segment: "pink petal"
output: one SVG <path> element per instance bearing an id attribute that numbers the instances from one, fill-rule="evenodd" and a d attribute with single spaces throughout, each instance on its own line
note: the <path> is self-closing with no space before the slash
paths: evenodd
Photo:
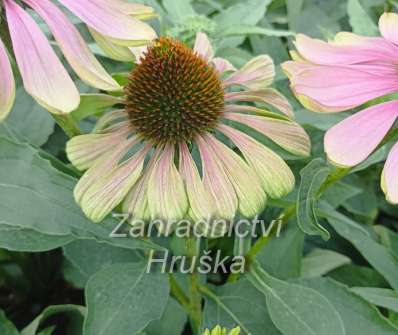
<path id="1" fill-rule="evenodd" d="M 188 211 L 189 205 L 183 181 L 174 163 L 174 146 L 170 144 L 166 144 L 158 160 L 155 164 L 153 171 L 148 181 L 148 203 L 151 214 L 151 218 L 154 220 L 162 220 L 168 223 L 171 223 L 185 218 Z"/>
<path id="2" fill-rule="evenodd" d="M 391 150 L 386 161 L 383 171 L 382 178 L 382 187 L 386 195 L 388 201 L 394 204 L 398 204 L 398 172 L 397 174 L 398 168 L 398 143 L 396 143 Z"/>
<path id="3" fill-rule="evenodd" d="M 253 168 L 248 165 L 240 156 L 231 149 L 211 135 L 211 134 L 203 136 L 210 150 L 212 150 L 214 155 L 216 155 L 235 190 L 238 201 L 238 210 L 241 215 L 247 218 L 252 218 L 263 211 L 265 206 L 267 197 L 262 185 L 261 181 Z"/>
<path id="4" fill-rule="evenodd" d="M 208 144 L 202 137 L 198 137 L 196 141 L 199 149 L 202 162 L 203 176 L 203 182 L 206 190 L 207 190 L 216 209 L 216 217 L 221 219 L 232 220 L 235 216 L 238 206 L 238 199 L 235 190 L 226 173 L 217 155 L 210 149 Z"/>
<path id="5" fill-rule="evenodd" d="M 310 152 L 310 140 L 307 134 L 301 126 L 295 122 L 288 120 L 284 120 L 267 117 L 234 113 L 227 113 L 222 116 L 226 119 L 239 122 L 248 126 L 260 132 L 289 152 L 302 156 L 308 156 Z"/>
<path id="6" fill-rule="evenodd" d="M 78 107 L 80 98 L 77 90 L 73 82 L 65 69 L 50 46 L 45 36 L 40 30 L 33 19 L 19 6 L 11 0 L 5 0 L 5 5 L 8 23 L 14 51 L 16 58 L 26 91 L 32 95 L 39 103 L 54 113 L 69 113 Z"/>
<path id="7" fill-rule="evenodd" d="M 327 65 L 346 65 L 366 62 L 381 61 L 394 62 L 398 51 L 398 47 L 389 41 L 382 38 L 368 38 L 358 45 L 358 43 L 354 45 L 338 45 L 325 42 L 317 39 L 313 39 L 298 33 L 295 44 L 300 56 L 313 63 Z"/>
<path id="8" fill-rule="evenodd" d="M 398 115 L 398 101 L 392 101 L 368 108 L 349 117 L 333 127 L 326 133 L 324 142 L 326 154 L 331 161 L 338 165 L 349 167 L 355 166 L 363 161 L 375 150 L 377 146 L 383 139 L 394 123 Z"/>
<path id="9" fill-rule="evenodd" d="M 206 191 L 196 165 L 186 144 L 182 142 L 179 146 L 180 160 L 180 165 L 179 170 L 185 182 L 186 189 L 190 206 L 190 217 L 196 222 L 200 220 L 209 220 L 213 219 L 215 212 L 214 206 L 212 204 L 210 196 Z"/>
<path id="10" fill-rule="evenodd" d="M 31 7 L 42 17 L 49 27 L 69 63 L 82 80 L 94 87 L 107 91 L 121 90 L 121 88 L 115 80 L 108 74 L 89 49 L 85 42 L 74 25 L 70 23 L 68 19 L 62 11 L 48 0 L 23 0 Z"/>
<path id="11" fill-rule="evenodd" d="M 292 88 L 295 94 L 305 96 L 321 105 L 329 107 L 333 110 L 345 110 L 353 108 L 378 97 L 398 91 L 398 82 L 396 76 L 393 72 L 393 65 L 388 64 L 382 67 L 385 73 L 382 73 L 379 66 L 379 73 L 376 74 L 374 66 L 363 66 L 359 69 L 353 66 L 349 67 L 335 66 L 313 66 L 304 68 L 300 71 L 297 66 L 293 69 L 289 67 Z"/>
<path id="12" fill-rule="evenodd" d="M 117 6 L 109 6 L 109 2 L 93 0 L 78 1 L 74 0 L 58 0 L 90 27 L 102 34 L 111 38 L 113 42 L 128 46 L 140 45 L 145 44 L 157 37 L 156 32 L 147 24 L 125 14 L 121 12 Z"/>
<path id="13" fill-rule="evenodd" d="M 265 55 L 261 55 L 252 59 L 239 70 L 234 73 L 229 77 L 223 81 L 224 86 L 237 85 L 242 85 L 252 90 L 257 90 L 262 89 L 268 86 L 273 82 L 275 74 L 275 68 L 274 64 L 272 60 L 269 56 Z"/>
<path id="14" fill-rule="evenodd" d="M 205 60 L 209 62 L 213 59 L 214 55 L 214 52 L 211 44 L 206 34 L 202 33 L 203 32 L 198 32 L 196 36 L 195 44 L 193 49 L 198 55 L 202 56 Z"/>
<path id="15" fill-rule="evenodd" d="M 231 71 L 235 71 L 237 70 L 229 61 L 225 59 L 220 57 L 217 57 L 212 60 L 212 63 L 216 69 L 220 74 Z"/>
<path id="16" fill-rule="evenodd" d="M 398 44 L 398 14 L 394 13 L 385 13 L 380 17 L 379 22 L 379 28 L 381 33 L 384 38 L 396 44 Z"/>
<path id="17" fill-rule="evenodd" d="M 2 78 L 0 81 L 0 121 L 4 120 L 8 115 L 12 108 L 14 102 L 15 96 L 15 83 L 10 62 L 7 53 L 6 49 L 1 39 L 0 40 L 0 74 Z"/>
<path id="18" fill-rule="evenodd" d="M 226 101 L 231 102 L 255 102 L 259 103 L 268 104 L 276 108 L 284 114 L 290 118 L 294 118 L 293 110 L 290 104 L 287 99 L 274 89 L 270 88 L 260 90 L 250 91 L 231 92 L 226 94 L 225 97 Z"/>

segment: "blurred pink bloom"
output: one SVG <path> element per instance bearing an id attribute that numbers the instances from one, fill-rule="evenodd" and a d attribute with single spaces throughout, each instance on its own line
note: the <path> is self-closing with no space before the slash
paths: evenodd
<path id="1" fill-rule="evenodd" d="M 292 52 L 293 61 L 288 61 L 282 65 L 284 70 L 290 78 L 292 90 L 303 105 L 310 110 L 317 112 L 338 112 L 348 110 L 359 106 L 376 98 L 398 92 L 398 15 L 393 13 L 384 13 L 379 19 L 379 27 L 382 37 L 365 37 L 346 32 L 338 33 L 333 41 L 327 42 L 301 35 L 297 36 L 295 43 L 297 50 Z M 398 115 L 398 100 L 379 104 L 365 109 L 351 116 L 328 130 L 325 136 L 325 150 L 329 160 L 337 165 L 345 167 L 352 167 L 364 161 L 378 146 L 392 127 Z M 382 177 L 382 187 L 388 200 L 393 203 L 398 203 L 398 149 L 396 145 L 389 155 L 387 159 Z"/>
<path id="2" fill-rule="evenodd" d="M 6 22 L 9 32 L 15 57 L 26 91 L 42 105 L 50 111 L 58 114 L 71 112 L 79 106 L 80 99 L 78 91 L 70 76 L 56 55 L 45 35 L 34 20 L 25 9 L 30 8 L 42 18 L 49 28 L 64 56 L 78 76 L 89 85 L 102 90 L 113 91 L 122 89 L 117 82 L 108 74 L 92 53 L 78 31 L 61 9 L 50 0 L 21 0 L 27 8 L 22 8 L 15 0 L 4 0 L 0 6 L 4 7 Z M 143 45 L 156 37 L 156 34 L 150 26 L 137 19 L 153 10 L 143 5 L 129 4 L 119 0 L 59 0 L 60 3 L 74 14 L 99 36 L 109 40 L 116 45 L 131 46 Z M 0 74 L 2 79 L 0 83 L 0 120 L 4 119 L 11 110 L 15 94 L 15 86 L 10 63 L 4 43 L 0 39 Z"/>

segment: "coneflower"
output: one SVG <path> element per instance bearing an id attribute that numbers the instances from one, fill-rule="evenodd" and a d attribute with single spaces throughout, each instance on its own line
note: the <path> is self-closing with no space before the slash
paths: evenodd
<path id="1" fill-rule="evenodd" d="M 186 219 L 195 221 L 216 219 L 233 220 L 237 213 L 248 218 L 253 217 L 264 209 L 267 197 L 278 198 L 290 192 L 294 186 L 294 176 L 284 160 L 270 149 L 237 128 L 248 127 L 254 132 L 261 133 L 289 152 L 304 156 L 309 155 L 310 143 L 307 134 L 293 119 L 292 109 L 286 99 L 275 90 L 268 87 L 274 79 L 274 66 L 271 59 L 264 55 L 254 58 L 238 71 L 226 59 L 214 58 L 212 48 L 206 35 L 199 33 L 193 50 L 176 40 L 165 37 L 160 38 L 149 47 L 129 76 L 124 92 L 124 107 L 104 115 L 98 122 L 93 133 L 75 137 L 68 142 L 67 153 L 70 160 L 78 169 L 87 170 L 76 186 L 75 197 L 87 216 L 96 222 L 100 221 L 113 209 L 121 203 L 123 212 L 129 214 L 133 220 L 160 220 L 171 222 Z M 276 107 L 281 113 L 268 112 L 252 103 L 268 104 Z M 226 144 L 228 140 L 233 143 L 235 151 Z"/>
<path id="2" fill-rule="evenodd" d="M 12 71 L 5 44 L 11 44 L 26 91 L 31 95 L 42 105 L 53 113 L 68 113 L 76 109 L 79 104 L 80 99 L 78 91 L 68 73 L 56 55 L 44 34 L 28 12 L 13 0 L 0 0 L 0 35 L 4 40 L 0 40 L 0 121 L 6 117 L 12 108 L 15 95 L 15 84 Z M 83 1 L 69 0 L 58 1 L 83 21 L 96 36 L 102 36 L 103 40 L 109 40 L 113 45 L 132 46 L 142 45 L 156 38 L 156 34 L 152 28 L 139 20 L 144 14 L 149 15 L 153 12 L 151 8 L 141 5 L 126 3 L 120 0 L 87 0 Z M 36 12 L 47 24 L 65 57 L 78 76 L 86 83 L 101 90 L 112 91 L 121 89 L 117 82 L 108 74 L 94 56 L 77 30 L 60 8 L 50 0 L 21 0 L 22 4 Z"/>

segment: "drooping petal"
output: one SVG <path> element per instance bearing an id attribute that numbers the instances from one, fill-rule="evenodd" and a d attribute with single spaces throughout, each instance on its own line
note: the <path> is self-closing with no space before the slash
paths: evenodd
<path id="1" fill-rule="evenodd" d="M 115 132 L 102 134 L 87 134 L 73 137 L 73 138 L 67 142 L 66 151 L 68 158 L 76 168 L 83 171 L 95 165 L 97 161 L 102 159 L 112 152 L 117 145 L 126 139 L 130 130 L 128 127 L 124 127 Z"/>
<path id="2" fill-rule="evenodd" d="M 111 39 L 114 43 L 127 46 L 134 46 L 143 45 L 156 38 L 157 37 L 156 33 L 149 25 L 122 12 L 117 8 L 111 6 L 103 1 L 89 0 L 82 1 L 70 0 L 58 0 L 78 17 L 90 27 Z"/>
<path id="3" fill-rule="evenodd" d="M 58 43 L 62 51 L 69 63 L 82 80 L 94 87 L 107 91 L 121 90 L 119 84 L 108 74 L 89 49 L 85 42 L 78 31 L 73 24 L 71 24 L 64 13 L 48 0 L 23 0 L 40 15 L 47 24 Z"/>
<path id="4" fill-rule="evenodd" d="M 396 44 L 398 44 L 398 14 L 394 13 L 385 13 L 380 17 L 379 22 L 379 28 L 382 36 L 386 39 Z"/>
<path id="5" fill-rule="evenodd" d="M 133 223 L 138 220 L 142 220 L 145 222 L 150 221 L 151 217 L 151 213 L 149 208 L 148 199 L 148 182 L 151 175 L 156 162 L 158 161 L 159 155 L 159 150 L 157 150 L 152 156 L 147 166 L 146 165 L 145 171 L 141 177 L 128 194 L 125 199 L 123 203 L 123 212 L 127 214 L 131 217 L 131 222 Z"/>
<path id="6" fill-rule="evenodd" d="M 104 36 L 93 29 L 89 27 L 89 30 L 96 43 L 109 58 L 119 61 L 127 62 L 131 62 L 135 61 L 135 57 L 132 51 L 128 47 L 119 45 L 113 43 L 108 39 Z"/>
<path id="7" fill-rule="evenodd" d="M 294 187 L 295 182 L 295 178 L 289 167 L 284 161 L 284 160 L 271 150 L 261 144 L 242 132 L 222 124 L 220 124 L 218 129 L 231 139 L 243 154 L 246 160 L 258 175 L 267 194 L 273 198 L 280 198 L 291 192 Z"/>
<path id="8" fill-rule="evenodd" d="M 98 0 L 96 1 L 100 1 L 109 7 L 112 7 L 126 14 L 132 15 L 133 16 L 141 20 L 144 20 L 158 16 L 156 14 L 156 13 L 153 8 L 140 3 L 130 3 L 123 0 Z"/>
<path id="9" fill-rule="evenodd" d="M 147 146 L 142 148 L 133 156 L 121 164 L 106 172 L 106 174 L 95 180 L 89 187 L 81 199 L 80 204 L 86 216 L 95 222 L 101 222 L 117 205 L 121 203 L 124 198 L 140 177 L 143 167 L 145 157 L 150 148 Z"/>
<path id="10" fill-rule="evenodd" d="M 248 166 L 240 156 L 224 144 L 211 135 L 205 135 L 204 139 L 207 143 L 209 147 L 221 162 L 223 167 L 226 172 L 229 179 L 235 190 L 238 200 L 238 210 L 244 217 L 251 218 L 262 212 L 265 206 L 267 197 L 260 180 L 252 168 Z"/>
<path id="11" fill-rule="evenodd" d="M 250 91 L 234 92 L 226 94 L 226 101 L 231 102 L 240 102 L 238 101 L 247 102 L 255 102 L 264 103 L 272 106 L 276 108 L 281 112 L 293 120 L 294 116 L 293 109 L 288 100 L 281 94 L 273 88 L 267 88 L 262 90 Z"/>
<path id="12" fill-rule="evenodd" d="M 358 45 L 358 41 L 353 45 L 339 45 L 328 43 L 324 41 L 310 38 L 302 34 L 297 34 L 295 45 L 300 55 L 300 56 L 313 63 L 327 65 L 346 65 L 377 61 L 381 61 L 392 62 L 396 59 L 396 55 L 398 51 L 398 46 L 382 38 L 373 38 L 369 37 Z"/>
<path id="13" fill-rule="evenodd" d="M 93 166 L 89 168 L 79 180 L 74 190 L 74 195 L 76 202 L 80 204 L 85 194 L 95 181 L 104 178 L 109 172 L 117 167 L 118 163 L 126 154 L 132 147 L 138 143 L 138 137 L 131 137 L 114 148 L 114 150 L 109 152 L 109 154 L 105 156 L 101 159 L 97 160 Z"/>
<path id="14" fill-rule="evenodd" d="M 276 143 L 289 152 L 302 156 L 309 156 L 311 146 L 309 137 L 302 127 L 295 122 L 291 121 L 253 115 L 249 115 L 234 113 L 226 113 L 223 117 L 229 120 L 237 121 L 250 127 L 262 133 Z"/>
<path id="15" fill-rule="evenodd" d="M 35 22 L 24 10 L 13 1 L 5 0 L 5 4 L 7 19 L 17 63 L 22 76 L 24 86 L 27 92 L 31 94 L 39 103 L 52 112 L 57 113 L 69 113 L 78 107 L 80 98 L 77 90 L 73 82 L 65 69 L 50 46 L 48 41 Z"/>
<path id="16" fill-rule="evenodd" d="M 239 70 L 234 73 L 229 77 L 223 81 L 224 86 L 237 85 L 242 85 L 252 90 L 260 90 L 267 87 L 273 82 L 275 75 L 275 67 L 273 61 L 269 56 L 265 55 L 261 55 L 254 58 L 247 63 Z"/>
<path id="17" fill-rule="evenodd" d="M 232 220 L 235 216 L 238 206 L 238 199 L 235 190 L 226 173 L 220 161 L 217 156 L 209 147 L 206 141 L 202 137 L 198 137 L 196 140 L 200 153 L 202 164 L 203 174 L 203 181 L 206 191 L 209 192 L 212 202 L 216 208 L 216 214 L 217 218 L 228 220 Z"/>
<path id="18" fill-rule="evenodd" d="M 213 64 L 216 69 L 220 74 L 224 74 L 226 72 L 233 71 L 237 71 L 237 69 L 227 60 L 223 58 L 219 57 L 215 57 L 212 61 Z"/>
<path id="19" fill-rule="evenodd" d="M 394 204 L 398 204 L 398 172 L 397 174 L 398 168 L 398 143 L 396 143 L 391 150 L 386 161 L 383 171 L 382 176 L 381 185 L 383 190 L 386 195 L 386 199 L 390 202 Z"/>
<path id="20" fill-rule="evenodd" d="M 177 169 L 174 163 L 174 146 L 170 144 L 166 144 L 159 158 L 155 164 L 153 171 L 148 182 L 148 202 L 152 220 L 162 220 L 166 222 L 172 222 L 184 219 L 187 213 L 189 205 L 182 178 Z"/>
<path id="21" fill-rule="evenodd" d="M 360 163 L 368 157 L 373 152 L 392 126 L 398 115 L 398 101 L 392 101 L 368 108 L 349 117 L 336 125 L 327 131 L 324 142 L 325 146 L 325 151 L 329 159 L 336 164 L 341 166 L 350 167 L 354 166 Z"/>
<path id="22" fill-rule="evenodd" d="M 206 34 L 201 32 L 198 32 L 196 36 L 195 44 L 193 50 L 199 55 L 203 57 L 206 61 L 211 62 L 214 56 L 214 51 L 210 42 Z"/>
<path id="23" fill-rule="evenodd" d="M 10 62 L 7 53 L 6 49 L 1 39 L 0 40 L 0 75 L 2 79 L 0 81 L 0 122 L 4 120 L 8 115 L 12 108 L 15 98 L 15 83 Z"/>
<path id="24" fill-rule="evenodd" d="M 180 164 L 179 168 L 181 175 L 184 180 L 187 194 L 190 206 L 190 215 L 195 222 L 202 220 L 210 220 L 214 217 L 215 209 L 212 204 L 210 196 L 206 191 L 203 183 L 201 179 L 195 163 L 186 144 L 182 142 L 179 146 L 180 158 Z"/>

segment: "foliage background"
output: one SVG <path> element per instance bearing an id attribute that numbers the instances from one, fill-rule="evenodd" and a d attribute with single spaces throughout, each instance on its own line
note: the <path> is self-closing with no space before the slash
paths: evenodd
<path id="1" fill-rule="evenodd" d="M 225 283 L 225 275 L 207 277 L 213 296 L 206 295 L 202 328 L 219 324 L 230 327 L 238 324 L 253 335 L 299 334 L 336 335 L 373 335 L 398 334 L 398 208 L 386 203 L 379 186 L 382 164 L 391 143 L 387 143 L 356 169 L 327 189 L 318 202 L 316 195 L 327 175 L 336 172 L 323 162 L 323 136 L 325 131 L 349 113 L 323 115 L 307 112 L 290 93 L 287 80 L 278 64 L 288 59 L 294 33 L 299 32 L 315 37 L 326 39 L 343 30 L 371 36 L 378 34 L 377 19 L 386 10 L 398 11 L 398 2 L 379 0 L 158 0 L 143 1 L 154 7 L 160 16 L 160 21 L 152 21 L 159 32 L 177 37 L 190 45 L 197 31 L 205 31 L 216 45 L 217 55 L 227 58 L 236 66 L 241 66 L 254 55 L 266 53 L 273 57 L 277 66 L 276 85 L 294 105 L 297 119 L 306 129 L 313 139 L 312 157 L 307 160 L 298 160 L 275 147 L 294 169 L 297 180 L 296 191 L 282 201 L 272 202 L 261 216 L 267 223 L 295 205 L 296 199 L 316 207 L 317 218 L 302 210 L 285 225 L 280 238 L 271 238 L 258 255 L 258 261 L 272 278 L 263 277 L 266 289 L 253 285 L 252 279 L 244 277 L 235 283 Z M 95 225 L 87 220 L 73 201 L 72 192 L 78 174 L 68 163 L 64 151 L 67 138 L 55 124 L 50 115 L 42 109 L 19 86 L 15 107 L 10 117 L 0 125 L 0 309 L 0 335 L 68 334 L 77 335 L 190 334 L 186 312 L 169 294 L 168 276 L 157 274 L 143 276 L 145 252 L 163 245 L 178 253 L 178 240 L 143 241 L 128 239 L 111 239 L 107 236 L 116 222 L 110 218 L 100 225 Z M 132 65 L 117 63 L 105 57 L 95 44 L 90 44 L 110 72 L 127 72 Z M 208 248 L 222 250 L 225 255 L 234 253 L 233 238 L 209 241 Z M 96 118 L 91 116 L 80 125 L 88 131 Z M 317 184 L 310 184 L 317 173 L 326 176 Z M 176 279 L 185 291 L 186 279 L 183 274 Z M 88 39 L 88 34 L 78 20 L 74 18 L 76 24 Z M 302 228 L 313 231 L 312 235 L 305 235 L 298 226 L 298 221 Z M 320 237 L 326 228 L 330 238 L 326 241 Z M 100 104 L 95 105 L 97 115 L 103 112 Z M 80 83 L 81 92 L 92 92 Z M 322 159 L 307 165 L 314 158 Z"/>

